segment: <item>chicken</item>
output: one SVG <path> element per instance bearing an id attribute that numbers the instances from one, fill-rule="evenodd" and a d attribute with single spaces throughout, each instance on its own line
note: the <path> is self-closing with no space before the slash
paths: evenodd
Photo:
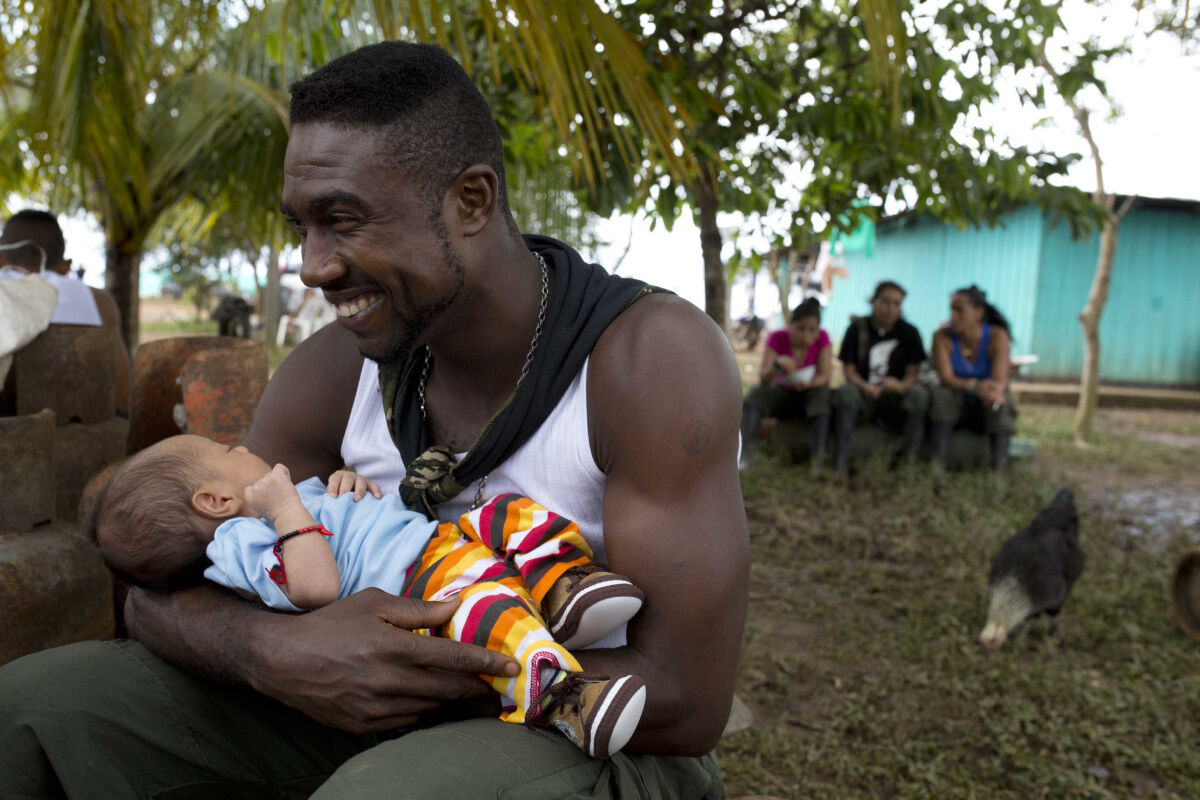
<path id="1" fill-rule="evenodd" d="M 990 653 L 998 650 L 1014 630 L 1031 618 L 1044 612 L 1055 618 L 1084 567 L 1086 558 L 1078 539 L 1078 517 L 1072 492 L 1064 488 L 1059 491 L 1051 503 L 1039 512 L 1031 523 L 1006 540 L 993 558 L 989 574 L 990 598 L 986 624 L 979 635 L 979 643 Z"/>

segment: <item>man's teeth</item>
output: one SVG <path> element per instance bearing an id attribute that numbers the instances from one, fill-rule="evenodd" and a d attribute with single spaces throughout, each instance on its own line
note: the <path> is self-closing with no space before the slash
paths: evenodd
<path id="1" fill-rule="evenodd" d="M 372 294 L 361 295 L 351 300 L 340 303 L 335 306 L 337 315 L 344 318 L 352 316 L 360 312 L 370 305 L 378 296 L 377 292 Z"/>

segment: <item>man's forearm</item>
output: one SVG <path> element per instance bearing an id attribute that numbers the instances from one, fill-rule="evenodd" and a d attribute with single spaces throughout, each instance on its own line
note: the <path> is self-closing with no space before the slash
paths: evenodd
<path id="1" fill-rule="evenodd" d="M 204 677 L 221 682 L 246 686 L 251 682 L 247 670 L 252 663 L 251 638 L 254 621 L 267 611 L 212 585 L 204 584 L 193 588 L 167 594 L 132 588 L 125 603 L 125 620 L 131 635 L 161 658 Z"/>
<path id="2" fill-rule="evenodd" d="M 611 677 L 627 674 L 635 674 L 647 681 L 647 702 L 636 732 L 624 751 L 632 753 L 649 753 L 659 755 L 700 755 L 708 750 L 707 743 L 692 723 L 695 708 L 677 678 L 667 674 L 630 646 L 620 648 L 572 651 L 586 672 Z"/>

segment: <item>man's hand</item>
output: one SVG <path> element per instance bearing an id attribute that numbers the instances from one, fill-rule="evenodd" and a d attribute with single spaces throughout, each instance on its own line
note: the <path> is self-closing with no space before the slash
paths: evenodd
<path id="1" fill-rule="evenodd" d="M 382 492 L 377 484 L 361 475 L 349 470 L 338 470 L 331 475 L 327 484 L 328 493 L 335 498 L 353 490 L 355 502 L 361 500 L 368 491 L 377 499 L 382 498 Z"/>
<path id="2" fill-rule="evenodd" d="M 298 505 L 302 507 L 299 495 L 291 479 L 289 469 L 282 464 L 276 464 L 272 470 L 257 481 L 245 489 L 245 499 L 259 514 L 271 520 L 277 520 L 282 514 Z"/>
<path id="3" fill-rule="evenodd" d="M 443 702 L 487 695 L 492 689 L 477 675 L 514 676 L 519 672 L 519 664 L 501 653 L 454 641 L 411 633 L 413 629 L 436 628 L 450 620 L 458 606 L 458 601 L 430 602 L 396 597 L 375 589 L 369 589 L 302 616 L 271 615 L 255 641 L 249 675 L 251 686 L 327 725 L 354 733 L 381 732 L 415 725 L 423 715 L 437 710 Z"/>
<path id="4" fill-rule="evenodd" d="M 892 376 L 888 375 L 882 378 L 882 390 L 900 393 L 906 390 L 901 381 Z"/>
<path id="5" fill-rule="evenodd" d="M 876 400 L 881 394 L 883 390 L 883 386 L 867 382 L 863 385 L 863 390 L 866 395 Z"/>

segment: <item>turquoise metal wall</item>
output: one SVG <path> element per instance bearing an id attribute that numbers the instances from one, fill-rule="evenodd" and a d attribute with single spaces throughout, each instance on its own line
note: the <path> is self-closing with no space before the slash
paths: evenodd
<path id="1" fill-rule="evenodd" d="M 1134 207 L 1120 225 L 1109 300 L 1101 319 L 1101 380 L 1193 386 L 1200 384 L 1200 214 L 1182 210 Z M 1044 234 L 1032 349 L 1041 357 L 1031 376 L 1077 379 L 1083 363 L 1083 339 L 1077 316 L 1086 302 L 1099 251 L 1098 232 L 1087 241 L 1073 241 L 1062 226 Z"/>
<path id="2" fill-rule="evenodd" d="M 837 342 L 848 325 L 849 315 L 869 313 L 869 298 L 878 280 L 893 279 L 907 289 L 903 315 L 919 329 L 928 349 L 934 330 L 948 320 L 950 295 L 954 290 L 975 283 L 988 292 L 988 297 L 1010 320 L 1016 341 L 1014 352 L 1028 352 L 1033 337 L 1037 286 L 1037 270 L 1044 226 L 1039 210 L 1024 207 L 995 228 L 968 228 L 961 231 L 930 218 L 879 225 L 874 257 L 848 252 L 844 261 L 849 276 L 837 279 L 822 324 Z"/>

